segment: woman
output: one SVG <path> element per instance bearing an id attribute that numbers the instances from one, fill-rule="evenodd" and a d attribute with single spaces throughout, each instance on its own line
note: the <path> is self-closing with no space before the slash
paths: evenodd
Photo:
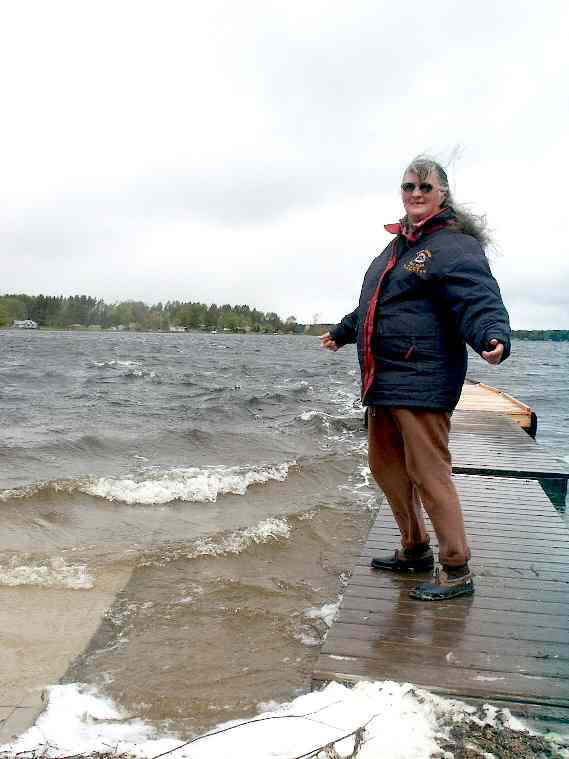
<path id="1" fill-rule="evenodd" d="M 483 220 L 455 206 L 444 169 L 429 157 L 419 156 L 406 169 L 400 189 L 405 215 L 398 224 L 385 225 L 387 231 L 397 236 L 373 262 L 365 275 L 358 307 L 320 340 L 324 348 L 334 351 L 346 344 L 357 342 L 362 378 L 362 402 L 368 407 L 369 463 L 374 477 L 388 500 L 401 533 L 401 547 L 391 555 L 372 559 L 374 569 L 400 572 L 431 571 L 435 565 L 421 506 L 427 511 L 438 539 L 441 569 L 432 581 L 420 583 L 410 594 L 419 600 L 443 600 L 475 592 L 468 563 L 470 556 L 459 499 L 451 477 L 451 459 L 448 447 L 451 414 L 458 401 L 467 370 L 466 342 L 489 363 L 496 365 L 508 357 L 510 350 L 510 325 L 497 283 L 491 273 L 483 248 L 489 243 Z"/>

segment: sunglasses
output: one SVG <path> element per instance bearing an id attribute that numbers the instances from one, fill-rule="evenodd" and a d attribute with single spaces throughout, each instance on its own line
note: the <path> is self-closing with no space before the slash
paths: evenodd
<path id="1" fill-rule="evenodd" d="M 401 185 L 402 191 L 406 193 L 412 193 L 418 185 L 418 187 L 418 188 L 422 194 L 429 194 L 435 188 L 432 184 L 425 182 L 420 183 L 419 185 L 413 182 L 406 182 Z"/>

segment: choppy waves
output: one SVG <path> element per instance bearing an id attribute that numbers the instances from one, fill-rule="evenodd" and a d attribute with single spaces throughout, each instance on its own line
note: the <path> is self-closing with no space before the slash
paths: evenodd
<path id="1" fill-rule="evenodd" d="M 19 488 L 0 491 L 0 502 L 22 499 L 81 493 L 110 501 L 133 505 L 165 504 L 177 501 L 194 502 L 214 502 L 221 496 L 229 494 L 244 495 L 250 487 L 265 484 L 271 481 L 282 482 L 287 480 L 289 469 L 297 463 L 293 461 L 280 464 L 251 467 L 239 467 L 217 466 L 161 469 L 157 467 L 150 468 L 135 476 L 123 478 L 107 477 L 47 481 Z"/>
<path id="2" fill-rule="evenodd" d="M 196 541 L 188 558 L 195 558 L 207 556 L 218 556 L 230 554 L 238 554 L 252 546 L 282 539 L 286 539 L 290 536 L 291 528 L 287 520 L 283 518 L 270 518 L 260 522 L 255 526 L 236 531 L 217 540 L 209 537 Z"/>
<path id="3" fill-rule="evenodd" d="M 81 492 L 111 501 L 117 501 L 129 504 L 164 504 L 174 501 L 203 502 L 215 502 L 219 496 L 229 494 L 244 495 L 250 486 L 264 484 L 272 480 L 283 482 L 287 477 L 290 464 L 286 463 L 280 465 L 246 469 L 239 467 L 204 467 L 178 468 L 150 473 L 141 479 L 100 478 L 80 488 Z"/>
<path id="4" fill-rule="evenodd" d="M 159 552 L 154 555 L 147 551 L 138 566 L 164 566 L 175 561 L 208 558 L 215 558 L 232 555 L 238 555 L 255 546 L 288 540 L 293 528 L 286 517 L 272 517 L 263 520 L 254 525 L 235 530 L 230 532 L 199 538 L 190 545 L 182 546 L 170 545 L 161 548 Z"/>

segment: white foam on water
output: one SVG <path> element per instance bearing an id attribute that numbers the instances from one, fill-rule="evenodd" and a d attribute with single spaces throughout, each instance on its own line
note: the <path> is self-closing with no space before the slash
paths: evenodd
<path id="1" fill-rule="evenodd" d="M 359 484 L 355 486 L 359 488 L 366 487 L 374 487 L 374 481 L 372 476 L 370 466 L 364 465 L 360 467 L 359 473 L 362 480 L 363 481 Z"/>
<path id="2" fill-rule="evenodd" d="M 354 431 L 350 429 L 346 429 L 340 432 L 335 429 L 335 423 L 350 419 L 354 415 L 334 415 L 318 410 L 308 410 L 301 413 L 298 418 L 302 421 L 309 422 L 315 418 L 319 420 L 323 428 L 325 438 L 327 442 L 342 443 L 346 445 L 347 452 L 349 452 L 355 447 L 359 447 L 359 442 L 354 444 Z"/>
<path id="3" fill-rule="evenodd" d="M 339 485 L 338 490 L 349 493 L 352 499 L 362 505 L 365 510 L 373 512 L 377 511 L 381 502 L 380 492 L 374 482 L 369 466 L 362 464 L 348 479 L 348 483 Z"/>
<path id="4" fill-rule="evenodd" d="M 506 678 L 504 677 L 488 676 L 484 676 L 480 675 L 474 678 L 475 680 L 485 682 L 492 682 L 496 681 L 503 680 Z"/>
<path id="5" fill-rule="evenodd" d="M 305 411 L 300 414 L 300 419 L 303 421 L 310 421 L 313 417 L 321 416 L 324 420 L 327 415 L 325 413 L 315 410 L 311 410 L 309 411 Z"/>
<path id="6" fill-rule="evenodd" d="M 264 711 L 251 721 L 226 723 L 175 751 L 174 756 L 195 759 L 217 759 L 226 755 L 236 759 L 285 759 L 306 754 L 333 742 L 338 755 L 349 756 L 354 746 L 354 737 L 343 737 L 366 725 L 358 759 L 424 759 L 440 750 L 434 738 L 444 732 L 439 723 L 446 718 L 460 720 L 468 717 L 478 724 L 496 724 L 497 710 L 488 709 L 484 721 L 473 716 L 474 708 L 457 701 L 446 700 L 411 685 L 386 682 L 360 682 L 350 689 L 333 682 L 324 689 L 303 695 L 286 704 L 263 703 Z M 109 700 L 90 688 L 74 684 L 52 686 L 47 708 L 34 725 L 13 743 L 0 747 L 0 751 L 11 753 L 32 752 L 47 757 L 101 752 L 128 753 L 138 757 L 149 757 L 181 747 L 184 741 L 171 734 L 163 734 L 140 719 L 131 719 Z M 506 713 L 506 724 L 513 729 L 524 729 L 523 724 Z"/>
<path id="7" fill-rule="evenodd" d="M 304 630 L 295 635 L 295 638 L 301 642 L 304 645 L 308 647 L 316 647 L 322 645 L 322 639 L 318 636 L 316 634 L 312 634 Z"/>
<path id="8" fill-rule="evenodd" d="M 92 366 L 100 368 L 104 368 L 109 367 L 109 368 L 118 366 L 127 368 L 136 367 L 140 364 L 136 361 L 124 360 L 111 359 L 109 360 L 93 361 Z"/>
<path id="9" fill-rule="evenodd" d="M 327 443 L 345 444 L 347 453 L 362 453 L 367 454 L 367 439 L 362 439 L 364 410 L 355 393 L 334 388 L 330 389 L 328 408 L 335 406 L 334 413 L 318 409 L 304 410 L 297 418 L 304 422 L 309 422 L 315 418 L 319 421 L 323 429 L 323 433 Z M 361 420 L 361 431 L 354 424 L 354 420 Z"/>
<path id="10" fill-rule="evenodd" d="M 218 541 L 207 538 L 200 539 L 194 543 L 194 548 L 187 558 L 197 558 L 205 556 L 218 556 L 230 554 L 239 554 L 252 545 L 265 543 L 281 539 L 287 539 L 290 535 L 290 526 L 285 518 L 268 518 L 251 527 L 236 531 Z"/>
<path id="11" fill-rule="evenodd" d="M 6 502 L 10 500 L 28 498 L 38 496 L 44 493 L 58 493 L 73 494 L 78 488 L 79 482 L 76 480 L 52 480 L 50 481 L 42 481 L 15 488 L 0 490 L 0 502 Z"/>
<path id="12" fill-rule="evenodd" d="M 13 557 L 7 565 L 0 565 L 0 586 L 16 587 L 21 586 L 36 586 L 77 590 L 87 590 L 94 587 L 94 578 L 88 571 L 86 565 L 68 564 L 60 557 L 51 558 L 48 563 L 36 564 L 21 563 L 21 558 Z"/>
<path id="13" fill-rule="evenodd" d="M 304 618 L 312 621 L 312 624 L 308 624 L 303 625 L 295 636 L 303 645 L 311 647 L 321 645 L 332 625 L 339 608 L 343 596 L 341 594 L 335 603 L 327 603 L 319 607 L 312 607 L 304 610 L 303 614 Z"/>
<path id="14" fill-rule="evenodd" d="M 226 555 L 237 555 L 252 546 L 290 538 L 291 529 L 286 519 L 273 517 L 265 519 L 253 526 L 240 529 L 217 539 L 209 537 L 200 538 L 193 542 L 191 549 L 184 548 L 170 547 L 166 553 L 162 553 L 157 557 L 146 557 L 140 560 L 139 566 L 164 566 L 169 563 L 183 559 L 196 559 L 210 557 L 220 557 Z"/>
<path id="15" fill-rule="evenodd" d="M 332 433 L 333 421 L 342 421 L 342 417 L 333 415 L 323 411 L 315 410 L 308 410 L 302 412 L 299 416 L 301 421 L 308 422 L 315 418 L 319 420 L 326 431 L 327 436 L 332 439 L 342 439 L 338 434 L 333 435 Z"/>
<path id="16" fill-rule="evenodd" d="M 304 512 L 296 515 L 297 522 L 298 521 L 310 521 L 314 519 L 317 513 L 315 510 L 309 510 L 311 511 Z"/>
<path id="17" fill-rule="evenodd" d="M 277 388 L 295 391 L 305 391 L 314 392 L 314 387 L 308 381 L 304 380 L 299 381 L 295 378 L 285 378 L 282 384 L 277 386 Z"/>
<path id="18" fill-rule="evenodd" d="M 272 480 L 281 482 L 287 479 L 289 468 L 296 462 L 288 462 L 278 465 L 271 465 L 247 469 L 240 467 L 214 466 L 209 467 L 173 468 L 165 471 L 147 473 L 141 478 L 98 478 L 80 486 L 80 490 L 87 494 L 127 504 L 163 504 L 175 501 L 198 502 L 215 502 L 220 495 L 231 494 L 244 495 L 250 486 L 264 484 Z"/>
<path id="19" fill-rule="evenodd" d="M 304 616 L 310 619 L 319 619 L 323 621 L 329 629 L 331 627 L 340 606 L 341 599 L 340 598 L 334 603 L 327 603 L 320 607 L 316 607 L 310 608 L 304 611 Z"/>
<path id="20" fill-rule="evenodd" d="M 330 400 L 338 406 L 342 415 L 350 418 L 363 416 L 363 408 L 359 399 L 359 394 L 338 389 L 330 394 Z"/>

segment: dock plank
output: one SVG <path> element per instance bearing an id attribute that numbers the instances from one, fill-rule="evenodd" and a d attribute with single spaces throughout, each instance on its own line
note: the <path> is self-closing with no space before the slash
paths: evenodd
<path id="1" fill-rule="evenodd" d="M 476 588 L 474 596 L 441 603 L 422 603 L 407 596 L 418 577 L 376 572 L 369 567 L 370 556 L 391 550 L 398 545 L 399 532 L 388 507 L 383 506 L 356 561 L 335 622 L 322 648 L 313 675 L 315 682 L 334 680 L 353 682 L 364 679 L 389 679 L 416 684 L 446 696 L 524 705 L 536 716 L 563 715 L 569 718 L 569 530 L 538 483 L 532 479 L 458 474 L 453 476 L 464 507 Z"/>
<path id="2" fill-rule="evenodd" d="M 569 710 L 569 699 L 565 678 L 526 675 L 515 672 L 498 672 L 492 669 L 468 669 L 447 664 L 443 680 L 441 680 L 441 667 L 424 664 L 412 666 L 414 684 L 443 695 L 459 697 L 462 695 L 484 699 L 488 697 L 495 699 L 505 698 L 526 700 L 528 688 L 532 693 L 532 703 L 563 707 Z M 314 676 L 319 679 L 329 671 L 336 669 L 338 677 L 347 682 L 353 682 L 363 679 L 386 679 L 402 682 L 408 681 L 409 661 L 386 656 L 380 664 L 377 659 L 364 659 L 348 656 L 336 657 L 332 655 L 321 654 Z"/>

